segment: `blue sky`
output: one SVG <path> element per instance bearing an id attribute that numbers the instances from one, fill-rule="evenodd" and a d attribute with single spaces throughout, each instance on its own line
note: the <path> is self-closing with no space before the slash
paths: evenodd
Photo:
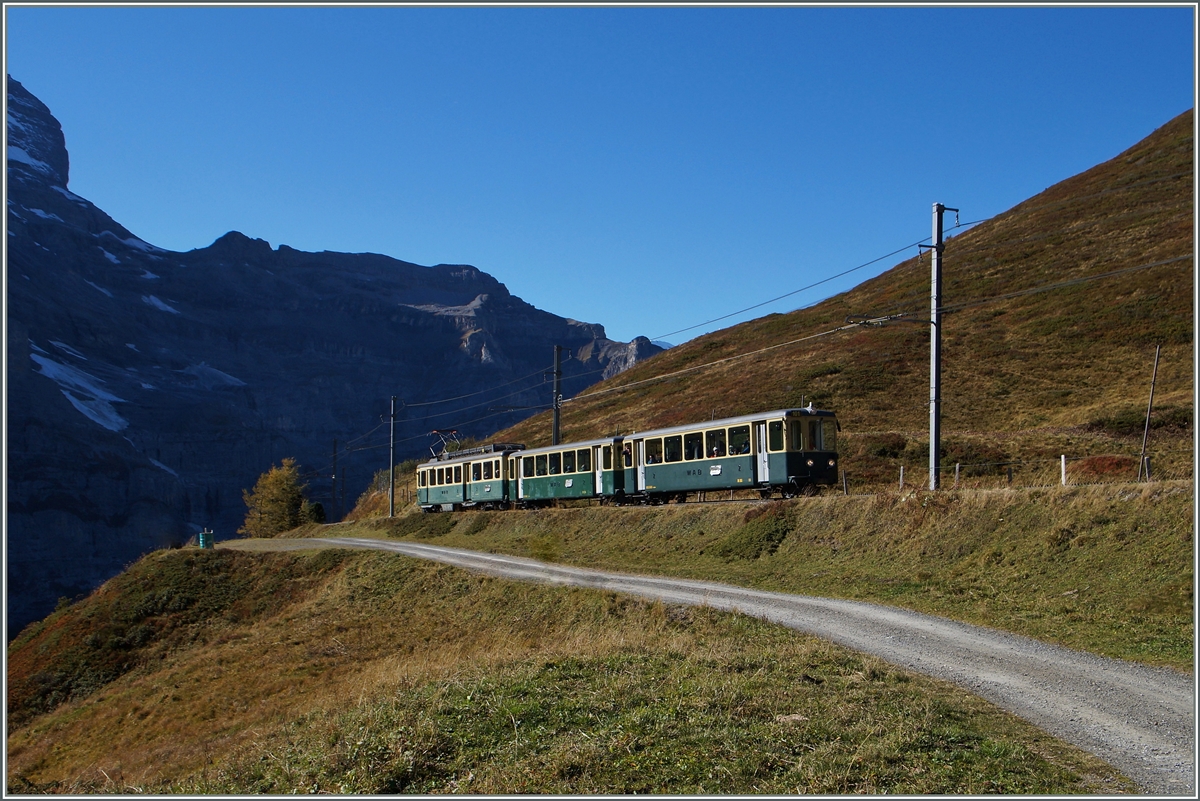
<path id="1" fill-rule="evenodd" d="M 422 264 L 470 263 L 495 276 L 529 303 L 560 315 L 604 324 L 611 338 L 664 337 L 675 343 L 764 313 L 790 311 L 848 288 L 916 253 L 915 249 L 751 313 L 679 333 L 683 329 L 843 272 L 929 235 L 932 203 L 961 208 L 963 221 L 985 218 L 1113 156 L 1195 104 L 1195 21 L 1192 7 L 553 7 L 26 7 L 6 5 L 6 71 L 47 104 L 63 126 L 71 159 L 71 187 L 152 244 L 179 251 L 206 246 L 230 229 L 303 250 L 371 251 Z"/>

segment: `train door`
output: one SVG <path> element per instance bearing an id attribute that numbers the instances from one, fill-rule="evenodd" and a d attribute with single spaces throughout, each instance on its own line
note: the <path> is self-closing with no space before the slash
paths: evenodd
<path id="1" fill-rule="evenodd" d="M 613 495 L 623 495 L 625 492 L 625 473 L 623 457 L 622 438 L 615 438 L 611 447 L 605 446 L 606 451 L 611 454 L 611 460 L 613 479 Z"/>
<path id="2" fill-rule="evenodd" d="M 595 495 L 599 496 L 604 495 L 603 482 L 603 454 L 604 446 L 592 446 L 592 462 L 594 470 L 595 491 Z"/>
<path id="3" fill-rule="evenodd" d="M 637 491 L 643 491 L 646 485 L 645 470 L 645 445 L 644 440 L 636 440 L 635 445 L 636 482 Z"/>
<path id="4" fill-rule="evenodd" d="M 755 479 L 757 483 L 763 484 L 770 483 L 767 433 L 765 421 L 754 422 L 754 428 L 756 448 L 756 471 Z"/>

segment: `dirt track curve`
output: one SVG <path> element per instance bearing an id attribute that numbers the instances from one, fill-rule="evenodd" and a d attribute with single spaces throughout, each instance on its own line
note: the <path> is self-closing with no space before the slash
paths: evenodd
<path id="1" fill-rule="evenodd" d="M 539 562 L 531 559 L 404 542 L 363 538 L 257 539 L 254 549 L 286 550 L 331 547 L 383 550 L 440 562 L 509 579 L 588 587 L 656 599 L 672 604 L 697 605 L 744 613 L 802 631 L 924 674 L 950 681 L 1108 762 L 1137 782 L 1145 793 L 1195 796 L 1195 723 L 1193 679 L 1179 673 L 1075 651 L 1004 632 L 876 604 L 754 590 L 711 582 L 613 573 Z M 221 546 L 238 548 L 237 540 Z"/>

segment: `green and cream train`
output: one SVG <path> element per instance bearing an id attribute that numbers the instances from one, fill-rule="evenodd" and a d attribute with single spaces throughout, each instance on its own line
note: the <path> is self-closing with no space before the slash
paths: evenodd
<path id="1" fill-rule="evenodd" d="M 813 491 L 816 487 L 837 482 L 837 419 L 833 412 L 808 408 L 786 409 L 527 450 L 523 445 L 499 443 L 442 454 L 417 468 L 417 499 L 423 511 L 448 511 L 466 508 L 529 508 L 566 500 L 597 499 L 601 504 L 656 503 L 686 500 L 688 494 L 742 489 L 757 490 L 763 498 L 777 491 L 785 498 Z"/>

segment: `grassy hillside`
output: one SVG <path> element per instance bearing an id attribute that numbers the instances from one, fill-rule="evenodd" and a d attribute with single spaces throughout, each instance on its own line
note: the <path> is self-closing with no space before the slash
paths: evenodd
<path id="1" fill-rule="evenodd" d="M 976 472 L 998 472 L 997 463 L 1096 454 L 1138 454 L 1155 347 L 1162 344 L 1152 444 L 1156 462 L 1176 478 L 1190 477 L 1193 376 L 1193 266 L 1190 259 L 1025 295 L 1016 293 L 1189 255 L 1193 249 L 1193 114 L 1188 111 L 1114 159 L 1056 185 L 1016 207 L 949 240 L 944 253 L 943 440 L 947 461 L 991 465 Z M 825 332 L 843 325 L 848 314 L 907 314 L 929 318 L 929 254 L 903 262 L 852 290 L 802 311 L 771 315 L 704 336 L 652 358 L 566 404 L 561 429 L 569 440 L 809 403 L 838 411 L 844 430 L 843 467 L 860 482 L 892 481 L 899 463 L 917 467 L 928 459 L 928 326 L 902 324 L 849 330 L 634 387 L 638 382 Z M 548 412 L 496 435 L 497 440 L 547 445 L 551 426 Z M 1135 476 L 1137 463 L 1125 460 L 1111 468 Z"/>
<path id="2" fill-rule="evenodd" d="M 1189 670 L 1193 669 L 1193 491 L 1187 482 L 1154 483 L 1025 490 L 881 493 L 869 496 L 830 496 L 786 502 L 670 505 L 656 508 L 579 507 L 528 512 L 425 515 L 411 512 L 394 520 L 369 519 L 348 530 L 465 548 L 506 553 L 588 567 L 706 579 L 787 592 L 875 601 L 993 627 L 1108 656 Z M 341 527 L 314 531 L 319 537 L 342 532 Z"/>
<path id="3" fill-rule="evenodd" d="M 86 600 L 61 610 L 10 645 L 8 792 L 288 793 L 292 792 L 675 793 L 1112 793 L 1133 789 L 1114 770 L 958 689 L 744 616 L 651 604 L 601 592 L 515 584 L 377 552 L 272 554 L 188 549 L 151 554 Z M 529 515 L 444 516 L 461 537 L 500 536 Z M 92 664 L 110 666 L 104 677 L 93 673 Z"/>

